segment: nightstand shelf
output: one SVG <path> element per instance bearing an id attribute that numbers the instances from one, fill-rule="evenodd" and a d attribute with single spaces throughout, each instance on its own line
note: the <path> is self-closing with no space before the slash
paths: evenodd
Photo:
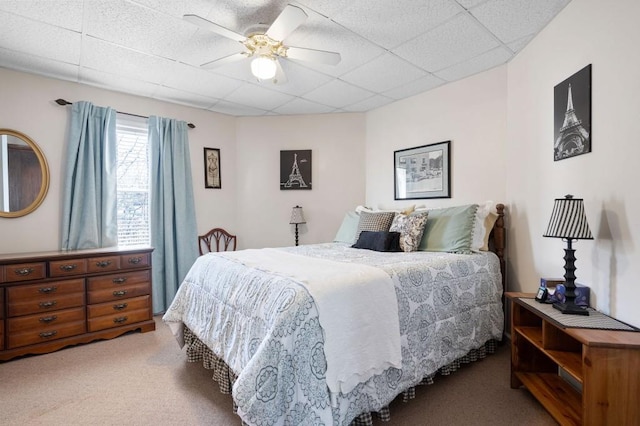
<path id="1" fill-rule="evenodd" d="M 561 425 L 640 424 L 640 409 L 637 398 L 640 393 L 640 378 L 637 373 L 640 369 L 640 333 L 636 332 L 563 327 L 535 306 L 525 302 L 521 298 L 533 299 L 533 294 L 506 293 L 511 306 L 511 333 L 512 345 L 511 368 L 511 388 L 518 388 L 523 386 L 534 396 Z"/>

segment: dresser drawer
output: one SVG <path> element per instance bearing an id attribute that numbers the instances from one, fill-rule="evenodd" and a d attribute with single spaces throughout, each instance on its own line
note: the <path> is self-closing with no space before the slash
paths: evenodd
<path id="1" fill-rule="evenodd" d="M 0 351 L 4 350 L 4 320 L 0 320 Z"/>
<path id="2" fill-rule="evenodd" d="M 143 271 L 114 274 L 98 277 L 93 277 L 88 279 L 88 303 L 92 304 L 112 301 L 144 295 L 150 294 L 150 270 Z"/>
<path id="3" fill-rule="evenodd" d="M 148 267 L 150 264 L 150 253 L 138 253 L 132 254 L 121 255 L 120 261 L 120 265 L 121 269 L 132 269 Z"/>
<path id="4" fill-rule="evenodd" d="M 85 302 L 84 279 L 60 281 L 12 287 L 6 289 L 7 304 L 9 317 L 46 312 L 79 306 L 83 306 Z"/>
<path id="5" fill-rule="evenodd" d="M 46 277 L 46 262 L 35 262 L 31 263 L 13 264 L 5 265 L 5 282 L 17 282 L 31 280 L 42 279 Z"/>
<path id="6" fill-rule="evenodd" d="M 125 313 L 117 313 L 95 318 L 89 318 L 87 322 L 89 332 L 92 332 L 134 323 L 149 320 L 151 317 L 150 313 L 148 309 L 141 309 L 137 310 L 133 310 Z"/>
<path id="7" fill-rule="evenodd" d="M 88 272 L 93 273 L 113 271 L 116 271 L 120 269 L 120 256 L 103 256 L 101 257 L 87 258 L 88 266 Z"/>
<path id="8" fill-rule="evenodd" d="M 116 313 L 124 314 L 134 310 L 145 309 L 150 310 L 150 296 L 147 295 L 111 302 L 89 305 L 87 307 L 87 315 L 89 319 Z"/>
<path id="9" fill-rule="evenodd" d="M 11 335 L 28 331 L 42 331 L 58 327 L 66 323 L 86 320 L 85 307 L 77 307 L 68 309 L 58 310 L 51 312 L 29 315 L 7 319 L 7 333 Z"/>
<path id="10" fill-rule="evenodd" d="M 4 288 L 0 287 L 0 319 L 3 319 L 4 317 Z"/>
<path id="11" fill-rule="evenodd" d="M 8 333 L 7 340 L 7 348 L 11 349 L 38 343 L 41 343 L 49 341 L 82 334 L 86 332 L 86 322 L 83 318 L 82 320 L 70 322 L 61 323 L 56 326 L 45 327 L 41 329 L 30 329 L 23 332 L 15 333 Z"/>
<path id="12" fill-rule="evenodd" d="M 78 275 L 87 274 L 87 259 L 68 259 L 70 260 L 50 261 L 49 264 L 49 271 L 50 277 L 54 278 L 61 277 Z"/>

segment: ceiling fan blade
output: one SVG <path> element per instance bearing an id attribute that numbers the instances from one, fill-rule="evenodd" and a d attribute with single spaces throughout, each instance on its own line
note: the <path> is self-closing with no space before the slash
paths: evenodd
<path id="1" fill-rule="evenodd" d="M 203 64 L 200 66 L 205 69 L 212 69 L 231 63 L 247 58 L 247 54 L 243 52 L 237 53 L 226 56 Z"/>
<path id="2" fill-rule="evenodd" d="M 273 79 L 273 83 L 278 85 L 287 83 L 288 80 L 284 71 L 281 65 L 281 64 L 280 60 L 276 59 L 275 64 L 276 62 L 276 73 L 274 78 Z"/>
<path id="3" fill-rule="evenodd" d="M 289 4 L 285 8 L 271 25 L 265 34 L 273 40 L 282 41 L 307 19 L 308 15 L 301 8 Z"/>
<path id="4" fill-rule="evenodd" d="M 337 65 L 341 61 L 341 57 L 339 53 L 335 52 L 326 51 L 303 48 L 295 47 L 289 47 L 287 50 L 287 57 L 291 59 L 323 64 L 330 65 Z"/>
<path id="5" fill-rule="evenodd" d="M 213 32 L 227 38 L 240 42 L 244 42 L 246 39 L 246 37 L 233 31 L 223 27 L 199 16 L 191 14 L 183 14 L 183 19 L 189 22 L 202 28 Z"/>

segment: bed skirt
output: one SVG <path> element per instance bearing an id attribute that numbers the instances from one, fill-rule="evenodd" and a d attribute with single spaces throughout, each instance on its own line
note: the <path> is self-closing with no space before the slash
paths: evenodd
<path id="1" fill-rule="evenodd" d="M 188 363 L 201 361 L 205 369 L 212 370 L 212 379 L 218 383 L 221 392 L 225 394 L 231 394 L 233 384 L 238 377 L 222 359 L 218 357 L 186 327 L 184 327 L 184 339 Z M 448 375 L 456 371 L 463 365 L 483 359 L 487 356 L 494 353 L 499 342 L 493 339 L 486 342 L 482 348 L 472 350 L 465 355 L 440 369 L 434 373 L 422 379 L 418 385 L 429 385 L 434 383 L 435 375 Z M 358 416 L 351 422 L 351 426 L 372 426 L 374 416 L 383 421 L 390 421 L 391 417 L 390 410 L 387 406 L 376 412 L 364 413 Z M 415 385 L 400 393 L 403 403 L 415 398 Z M 237 408 L 234 401 L 232 410 L 237 413 Z"/>

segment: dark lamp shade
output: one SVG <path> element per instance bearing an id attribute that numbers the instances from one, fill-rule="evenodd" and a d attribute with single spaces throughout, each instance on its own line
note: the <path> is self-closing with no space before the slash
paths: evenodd
<path id="1" fill-rule="evenodd" d="M 593 239 L 584 210 L 583 199 L 576 199 L 568 194 L 565 198 L 555 199 L 554 206 L 548 228 L 543 236 L 573 240 L 586 239 Z"/>
<path id="2" fill-rule="evenodd" d="M 293 207 L 290 222 L 290 224 L 305 224 L 306 222 L 303 214 L 302 207 L 298 206 L 294 206 L 296 207 Z"/>

